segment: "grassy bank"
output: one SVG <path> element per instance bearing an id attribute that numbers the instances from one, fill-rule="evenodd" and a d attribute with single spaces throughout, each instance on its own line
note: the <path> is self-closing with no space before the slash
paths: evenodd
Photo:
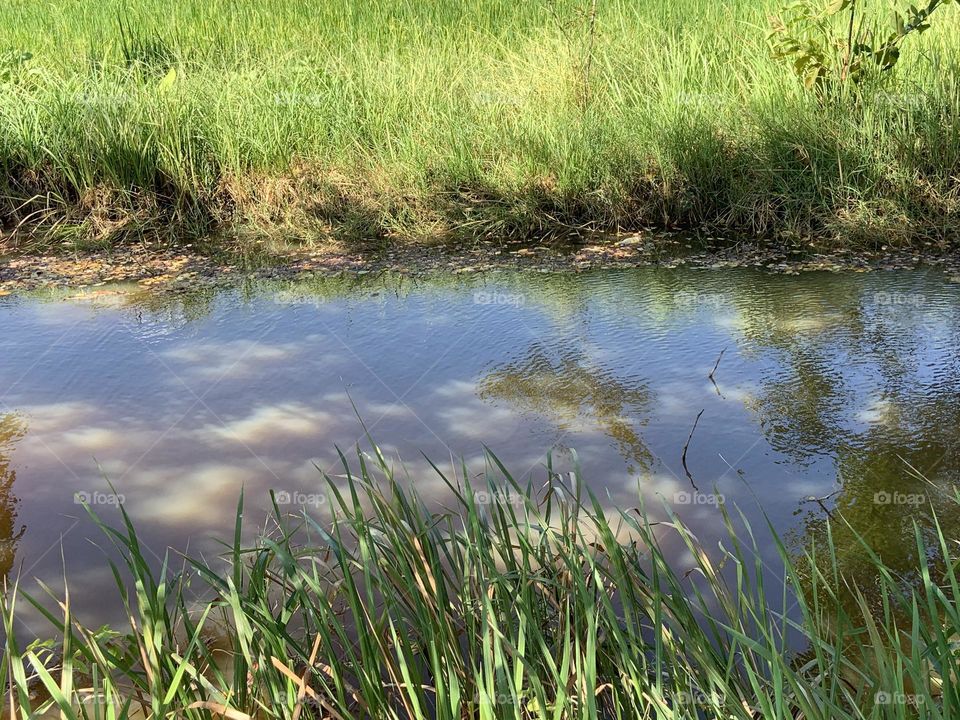
<path id="1" fill-rule="evenodd" d="M 782 549 L 784 588 L 765 586 L 755 543 L 769 541 L 732 529 L 724 548 L 702 548 L 691 531 L 678 522 L 651 524 L 640 509 L 610 513 L 556 477 L 544 488 L 518 487 L 492 457 L 487 484 L 470 490 L 451 479 L 452 509 L 433 512 L 397 482 L 380 455 L 360 460 L 357 474 L 327 482 L 335 520 L 323 522 L 276 513 L 276 528 L 252 547 L 241 546 L 243 501 L 225 566 L 190 560 L 182 573 L 150 571 L 129 521 L 119 532 L 105 528 L 126 557 L 127 567 L 115 569 L 119 591 L 128 604 L 132 627 L 124 634 L 86 629 L 71 615 L 69 598 L 49 620 L 62 641 L 21 648 L 15 638 L 14 613 L 27 600 L 14 589 L 1 606 L 7 638 L 1 674 L 9 680 L 8 708 L 13 716 L 303 718 L 727 718 L 748 719 L 956 718 L 960 704 L 956 674 L 960 615 L 955 543 L 939 532 L 940 547 L 916 546 L 918 574 L 911 578 L 898 577 L 871 553 L 876 578 L 868 587 L 851 585 L 842 572 L 841 550 L 828 540 L 814 549 Z M 663 547 L 673 538 L 686 547 L 695 568 L 678 573 Z"/>
<path id="2" fill-rule="evenodd" d="M 533 239 L 585 229 L 702 228 L 710 233 L 812 239 L 833 247 L 956 242 L 960 201 L 960 6 L 945 7 L 931 31 L 905 41 L 902 60 L 885 83 L 826 100 L 805 89 L 786 63 L 772 59 L 767 34 L 777 0 L 717 2 L 701 0 L 598 0 L 594 17 L 588 0 L 465 0 L 330 2 L 299 0 L 70 1 L 9 0 L 0 7 L 0 207 L 9 246 L 108 244 L 142 236 L 175 238 L 218 231 L 231 236 L 287 235 L 297 239 L 337 238 L 346 241 Z"/>

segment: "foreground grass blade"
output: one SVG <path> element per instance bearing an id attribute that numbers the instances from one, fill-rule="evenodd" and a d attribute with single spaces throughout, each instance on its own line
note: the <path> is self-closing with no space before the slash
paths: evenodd
<path id="1" fill-rule="evenodd" d="M 853 535 L 871 566 L 876 591 L 870 596 L 844 573 L 832 532 L 807 548 L 790 548 L 768 527 L 750 528 L 744 515 L 719 507 L 728 534 L 718 547 L 707 547 L 665 506 L 666 521 L 653 522 L 648 507 L 611 510 L 587 490 L 579 468 L 567 479 L 549 469 L 546 485 L 520 484 L 492 453 L 482 487 L 440 474 L 453 499 L 446 510 L 430 510 L 379 451 L 358 455 L 356 471 L 345 460 L 343 475 L 327 477 L 334 514 L 326 520 L 284 515 L 273 501 L 275 527 L 245 546 L 242 494 L 224 568 L 189 557 L 190 586 L 213 598 L 193 614 L 184 595 L 185 577 L 172 573 L 165 559 L 157 571 L 142 557 L 134 525 L 121 507 L 122 531 L 97 520 L 122 554 L 133 583 L 126 585 L 115 567 L 118 594 L 131 619 L 127 633 L 89 630 L 73 615 L 68 592 L 57 616 L 29 595 L 60 640 L 23 649 L 16 641 L 17 585 L 8 589 L 0 606 L 6 638 L 2 663 L 10 715 L 25 719 L 48 711 L 66 717 L 315 718 L 409 720 L 620 718 L 863 720 L 867 718 L 952 718 L 958 706 L 957 665 L 960 647 L 956 542 L 935 522 L 935 543 L 916 532 L 917 574 L 910 583 L 893 571 L 864 539 Z M 782 573 L 776 588 L 759 560 L 761 544 L 771 542 L 779 552 Z M 678 572 L 663 540 L 671 532 L 693 558 L 693 570 Z"/>

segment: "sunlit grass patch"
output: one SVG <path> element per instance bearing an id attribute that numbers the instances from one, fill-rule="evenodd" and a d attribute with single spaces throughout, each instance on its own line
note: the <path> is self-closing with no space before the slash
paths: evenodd
<path id="1" fill-rule="evenodd" d="M 291 0 L 264 5 L 252 2 L 54 2 L 43 6 L 17 0 L 0 7 L 0 75 L 0 164 L 4 173 L 0 215 L 15 232 L 9 242 L 74 247 L 95 239 L 107 244 L 146 236 L 172 239 L 220 230 L 235 234 L 284 233 L 305 241 L 329 238 L 384 242 L 491 238 L 534 239 L 593 230 L 677 227 L 856 246 L 953 242 L 958 210 L 960 8 L 945 6 L 932 30 L 907 41 L 902 60 L 883 87 L 865 86 L 851 96 L 823 102 L 772 56 L 766 37 L 777 2 L 743 3 L 599 1 L 591 24 L 588 1 L 505 3 L 500 0 L 436 1 L 413 5 L 392 0 L 339 4 Z"/>

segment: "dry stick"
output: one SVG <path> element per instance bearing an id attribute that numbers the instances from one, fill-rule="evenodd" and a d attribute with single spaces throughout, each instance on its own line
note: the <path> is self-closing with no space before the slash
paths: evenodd
<path id="1" fill-rule="evenodd" d="M 695 491 L 700 492 L 694 481 L 693 477 L 688 468 L 686 458 L 689 445 L 695 431 L 700 418 L 704 414 L 704 409 L 702 409 L 697 415 L 694 423 L 687 440 L 683 448 L 681 459 L 682 461 L 682 466 Z"/>
<path id="2" fill-rule="evenodd" d="M 299 720 L 303 707 L 303 702 L 307 693 L 307 680 L 314 665 L 321 641 L 322 635 L 318 632 L 315 638 L 308 664 L 300 680 L 295 709 L 291 720 Z"/>
<path id="3" fill-rule="evenodd" d="M 594 45 L 596 33 L 596 21 L 598 0 L 592 0 L 590 10 L 588 25 L 588 42 L 586 56 L 583 71 L 583 110 L 585 111 L 590 101 L 590 76 L 593 59 Z"/>
<path id="4" fill-rule="evenodd" d="M 714 380 L 714 376 L 723 357 L 726 350 L 726 348 L 723 348 L 720 353 L 712 370 L 708 376 L 709 379 Z"/>
<path id="5" fill-rule="evenodd" d="M 724 398 L 715 380 L 714 376 L 724 355 L 726 348 L 723 348 L 720 353 L 712 370 L 709 374 L 708 377 L 711 381 L 718 395 L 722 398 Z"/>
<path id="6" fill-rule="evenodd" d="M 329 712 L 331 717 L 343 720 L 343 716 L 321 696 L 308 685 L 301 685 L 305 690 L 306 695 L 318 703 Z M 299 686 L 301 682 L 301 677 L 297 675 L 288 667 L 281 662 L 278 658 L 271 656 L 271 663 L 279 672 Z"/>
<path id="7" fill-rule="evenodd" d="M 841 71 L 841 83 L 846 81 L 851 67 L 853 50 L 854 26 L 855 22 L 857 2 L 853 0 L 850 7 L 850 17 L 849 21 L 847 42 L 843 67 Z"/>
<path id="8" fill-rule="evenodd" d="M 821 497 L 809 496 L 801 500 L 801 504 L 812 502 L 816 502 L 832 521 L 833 516 L 828 507 L 824 503 L 825 501 L 830 499 L 841 492 L 841 488 L 829 494 Z"/>

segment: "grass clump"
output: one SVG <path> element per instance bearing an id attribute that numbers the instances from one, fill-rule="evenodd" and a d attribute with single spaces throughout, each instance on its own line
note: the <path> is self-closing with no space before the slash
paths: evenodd
<path id="1" fill-rule="evenodd" d="M 734 532 L 734 518 L 725 515 L 731 535 L 719 552 L 704 547 L 677 518 L 653 524 L 641 509 L 612 512 L 552 471 L 545 487 L 519 486 L 492 455 L 486 483 L 476 490 L 438 472 L 450 489 L 453 507 L 434 511 L 402 484 L 379 452 L 359 457 L 358 472 L 326 481 L 334 512 L 330 521 L 285 516 L 274 503 L 276 528 L 249 547 L 241 541 L 244 508 L 241 496 L 234 541 L 228 548 L 225 567 L 192 558 L 182 572 L 150 570 L 125 512 L 123 529 L 103 528 L 122 551 L 127 567 L 113 569 L 131 621 L 127 633 L 84 628 L 73 615 L 68 594 L 57 615 L 44 611 L 61 640 L 19 647 L 13 622 L 18 602 L 44 606 L 13 587 L 2 605 L 7 640 L 2 665 L 11 716 L 258 718 L 795 718 L 953 718 L 960 707 L 956 673 L 960 589 L 955 571 L 955 547 L 940 530 L 938 548 L 917 544 L 918 579 L 907 584 L 866 548 L 876 567 L 875 587 L 846 586 L 833 544 L 793 554 L 780 542 L 783 590 L 771 589 L 752 533 Z M 667 558 L 669 539 L 680 540 L 694 562 L 693 570 L 681 574 Z M 934 576 L 927 562 L 938 553 L 946 562 Z M 187 598 L 208 597 L 199 607 Z"/>
<path id="2" fill-rule="evenodd" d="M 22 247 L 204 234 L 211 230 L 361 241 L 528 239 L 596 231 L 682 227 L 842 246 L 949 244 L 955 243 L 960 165 L 960 10 L 954 2 L 939 9 L 931 30 L 898 44 L 899 62 L 883 79 L 827 96 L 807 90 L 790 67 L 774 57 L 767 40 L 770 16 L 781 13 L 781 0 L 750 2 L 579 0 L 509 3 L 502 0 L 382 0 L 336 4 L 314 0 L 238 1 L 81 0 L 44 5 L 14 0 L 0 7 L 0 50 L 10 49 L 0 64 L 0 214 L 8 229 L 7 244 Z M 873 18 L 881 0 L 861 0 L 857 10 Z"/>

